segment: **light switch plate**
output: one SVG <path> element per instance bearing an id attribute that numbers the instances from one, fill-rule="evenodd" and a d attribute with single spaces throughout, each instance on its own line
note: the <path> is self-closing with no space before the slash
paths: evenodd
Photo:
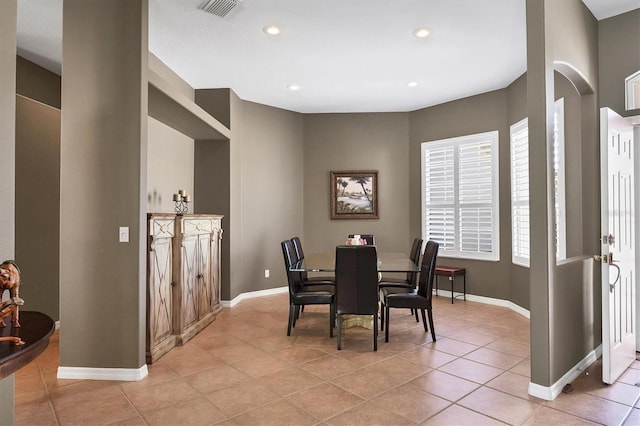
<path id="1" fill-rule="evenodd" d="M 129 242 L 129 227 L 119 227 L 119 242 Z"/>

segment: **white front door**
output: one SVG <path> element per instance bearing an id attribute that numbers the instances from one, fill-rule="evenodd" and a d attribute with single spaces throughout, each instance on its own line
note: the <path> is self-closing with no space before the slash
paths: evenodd
<path id="1" fill-rule="evenodd" d="M 634 167 L 633 127 L 629 121 L 608 108 L 601 108 L 601 202 L 602 278 L 602 316 L 603 382 L 612 384 L 636 359 L 635 326 L 635 248 Z"/>

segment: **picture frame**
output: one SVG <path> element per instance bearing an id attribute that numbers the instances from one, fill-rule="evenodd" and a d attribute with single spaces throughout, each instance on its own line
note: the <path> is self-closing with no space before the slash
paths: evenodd
<path id="1" fill-rule="evenodd" d="M 378 170 L 348 170 L 346 171 L 330 171 L 330 209 L 331 219 L 379 219 L 378 204 Z"/>

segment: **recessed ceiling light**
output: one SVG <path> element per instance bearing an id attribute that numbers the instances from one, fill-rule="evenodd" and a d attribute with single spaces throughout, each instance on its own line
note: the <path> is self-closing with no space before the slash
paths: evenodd
<path id="1" fill-rule="evenodd" d="M 280 28 L 276 25 L 267 25 L 263 27 L 263 30 L 266 34 L 271 35 L 276 35 L 280 34 Z"/>
<path id="2" fill-rule="evenodd" d="M 414 81 L 410 81 L 412 82 L 407 83 L 408 87 L 414 87 L 418 86 L 418 82 Z"/>
<path id="3" fill-rule="evenodd" d="M 292 85 L 288 85 L 287 88 L 292 91 L 296 91 L 300 89 L 300 86 L 296 84 L 290 84 Z"/>
<path id="4" fill-rule="evenodd" d="M 416 38 L 423 38 L 427 37 L 430 33 L 430 32 L 427 28 L 421 27 L 423 28 L 419 28 L 414 31 L 413 34 Z"/>

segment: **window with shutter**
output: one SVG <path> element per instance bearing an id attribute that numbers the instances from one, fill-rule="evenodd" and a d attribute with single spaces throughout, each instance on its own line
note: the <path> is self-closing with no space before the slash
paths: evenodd
<path id="1" fill-rule="evenodd" d="M 554 173 L 555 227 L 556 249 L 556 256 L 557 260 L 562 260 L 566 259 L 566 205 L 565 189 L 564 134 L 564 97 L 555 102 L 554 107 L 553 158 Z"/>
<path id="2" fill-rule="evenodd" d="M 528 142 L 528 120 L 526 118 L 511 126 L 510 132 L 511 136 L 510 146 L 511 152 L 511 205 L 512 227 L 512 263 L 522 266 L 529 267 L 530 251 L 529 197 L 529 165 Z"/>
<path id="3" fill-rule="evenodd" d="M 499 260 L 498 164 L 498 131 L 480 134 L 422 143 L 423 201 L 423 238 L 440 242 L 440 256 L 490 260 Z"/>
<path id="4" fill-rule="evenodd" d="M 526 118 L 511 126 L 510 130 L 511 136 L 511 204 L 512 226 L 512 260 L 514 264 L 528 267 L 530 258 L 529 179 L 528 126 L 528 121 Z M 557 261 L 566 259 L 566 207 L 565 184 L 564 149 L 564 99 L 562 98 L 554 103 L 553 144 L 554 197 L 556 256 Z"/>

